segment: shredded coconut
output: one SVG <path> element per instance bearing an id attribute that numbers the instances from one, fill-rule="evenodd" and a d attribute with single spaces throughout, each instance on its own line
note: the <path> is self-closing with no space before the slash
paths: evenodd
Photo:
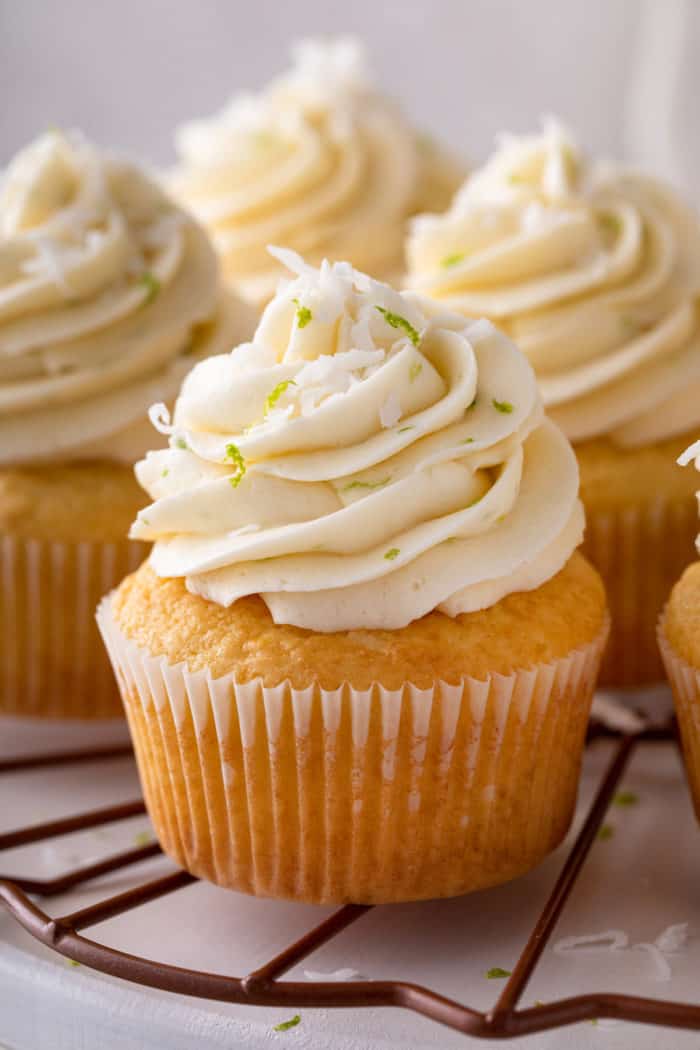
<path id="1" fill-rule="evenodd" d="M 338 982 L 364 980 L 364 976 L 359 972 L 351 968 L 342 968 L 335 971 L 327 972 L 321 972 L 305 970 L 304 975 L 308 981 L 331 982 Z"/>
<path id="2" fill-rule="evenodd" d="M 164 403 L 154 403 L 148 410 L 148 416 L 151 423 L 158 432 L 164 435 L 171 435 L 175 432 L 175 428 L 171 423 L 171 418 L 170 413 L 167 407 Z"/>
<path id="3" fill-rule="evenodd" d="M 688 929 L 689 925 L 688 922 L 669 926 L 656 938 L 655 944 L 664 954 L 672 954 L 680 951 L 686 947 L 688 938 Z"/>
<path id="4" fill-rule="evenodd" d="M 631 946 L 635 949 L 643 950 L 649 953 L 654 963 L 656 970 L 656 980 L 667 982 L 671 980 L 672 974 L 670 965 L 664 954 L 655 943 L 642 942 Z"/>
<path id="5" fill-rule="evenodd" d="M 629 945 L 629 936 L 621 929 L 611 929 L 600 933 L 573 936 L 562 939 L 553 946 L 553 950 L 558 954 L 574 953 L 579 954 L 593 954 L 604 953 L 626 949 Z"/>
<path id="6" fill-rule="evenodd" d="M 593 702 L 592 709 L 592 720 L 598 722 L 607 728 L 629 734 L 635 734 L 643 731 L 646 726 L 645 720 L 625 705 L 605 695 L 597 694 Z"/>

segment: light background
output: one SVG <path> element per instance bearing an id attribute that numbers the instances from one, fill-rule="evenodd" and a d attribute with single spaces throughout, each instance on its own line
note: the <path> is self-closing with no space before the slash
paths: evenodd
<path id="1" fill-rule="evenodd" d="M 694 192 L 694 171 L 700 164 L 700 119 L 696 116 L 700 82 L 700 0 L 344 0 L 298 0 L 294 2 L 207 0 L 0 0 L 0 166 L 23 144 L 49 125 L 82 127 L 90 137 L 160 164 L 172 160 L 172 129 L 180 120 L 210 114 L 237 90 L 257 88 L 288 65 L 288 42 L 298 36 L 345 32 L 360 34 L 367 44 L 378 81 L 402 101 L 417 123 L 435 131 L 471 160 L 483 159 L 499 129 L 534 129 L 541 113 L 553 112 L 565 119 L 589 148 L 607 155 L 640 160 Z"/>

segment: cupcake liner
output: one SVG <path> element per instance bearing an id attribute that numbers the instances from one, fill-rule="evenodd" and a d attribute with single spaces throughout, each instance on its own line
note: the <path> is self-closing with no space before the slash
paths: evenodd
<path id="1" fill-rule="evenodd" d="M 695 539 L 698 530 L 697 505 L 693 499 L 670 501 L 658 499 L 652 505 L 607 511 L 586 507 L 586 530 L 582 551 L 600 573 L 604 580 L 612 622 L 610 640 L 601 666 L 600 684 L 623 687 L 649 684 L 663 680 L 664 672 L 656 636 L 657 622 L 671 588 L 687 566 L 696 558 Z"/>
<path id="2" fill-rule="evenodd" d="M 0 623 L 4 639 L 0 659 L 0 715 L 69 719 L 95 719 L 124 717 L 121 702 L 94 620 L 93 611 L 99 599 L 141 563 L 147 551 L 146 545 L 125 540 L 117 542 L 58 542 L 0 535 Z"/>
<path id="3" fill-rule="evenodd" d="M 349 901 L 372 903 L 454 895 L 507 880 L 531 868 L 558 844 L 568 829 L 574 805 L 587 721 L 608 625 L 586 646 L 553 663 L 482 681 L 467 677 L 457 685 L 439 681 L 424 691 L 408 683 L 396 691 L 378 685 L 360 691 L 345 683 L 330 692 L 315 684 L 296 690 L 287 681 L 268 689 L 258 680 L 240 684 L 231 674 L 218 678 L 149 654 L 119 631 L 106 598 L 96 616 L 122 691 L 148 808 L 163 849 L 182 866 L 197 875 L 230 888 L 254 894 L 322 903 Z"/>
<path id="4" fill-rule="evenodd" d="M 665 617 L 662 613 L 658 623 L 658 642 L 664 665 L 671 685 L 687 775 L 696 816 L 700 821 L 700 671 L 679 656 L 668 640 L 665 631 Z"/>

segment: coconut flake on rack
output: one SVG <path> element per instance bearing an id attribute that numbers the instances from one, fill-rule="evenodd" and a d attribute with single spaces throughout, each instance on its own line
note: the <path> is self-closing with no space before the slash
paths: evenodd
<path id="1" fill-rule="evenodd" d="M 597 954 L 623 950 L 629 946 L 629 935 L 621 929 L 609 929 L 602 932 L 565 937 L 554 944 L 553 949 L 556 954 L 563 955 L 573 953 L 580 955 L 585 954 Z"/>
<path id="2" fill-rule="evenodd" d="M 689 922 L 675 924 L 668 927 L 657 937 L 655 943 L 658 948 L 666 954 L 671 954 L 682 951 L 687 945 L 689 934 Z"/>

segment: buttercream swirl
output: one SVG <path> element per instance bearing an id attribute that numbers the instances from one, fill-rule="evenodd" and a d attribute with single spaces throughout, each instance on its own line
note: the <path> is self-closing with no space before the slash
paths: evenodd
<path id="1" fill-rule="evenodd" d="M 415 219 L 407 248 L 411 286 L 464 313 L 489 316 L 510 334 L 533 363 L 548 412 L 574 442 L 605 435 L 621 446 L 639 446 L 681 433 L 700 422 L 700 329 L 698 323 L 698 292 L 700 288 L 700 228 L 696 215 L 664 184 L 642 175 L 585 162 L 573 140 L 557 123 L 549 120 L 540 136 L 505 139 L 493 158 L 466 182 L 446 214 Z"/>
<path id="2" fill-rule="evenodd" d="M 150 447 L 142 421 L 154 399 L 173 399 L 185 374 L 200 354 L 221 352 L 251 330 L 249 310 L 221 289 L 215 253 L 204 230 L 165 195 L 158 185 L 133 165 L 99 151 L 79 135 L 49 131 L 17 155 L 3 174 L 0 186 L 0 465 L 97 456 L 133 462 Z"/>
<path id="3" fill-rule="evenodd" d="M 257 95 L 238 95 L 214 117 L 184 125 L 175 136 L 180 162 L 169 184 L 208 227 L 221 254 L 226 275 L 240 292 L 256 303 L 269 301 L 283 271 L 266 251 L 269 243 L 284 243 L 318 264 L 324 257 L 346 259 L 379 277 L 397 276 L 403 267 L 403 236 L 405 219 L 420 210 L 445 208 L 464 174 L 460 164 L 408 125 L 400 109 L 376 90 L 367 72 L 364 53 L 356 39 L 341 38 L 329 41 L 305 40 L 293 48 L 294 68 Z"/>
<path id="4" fill-rule="evenodd" d="M 582 538 L 583 523 L 575 457 L 563 434 L 544 418 L 532 368 L 512 342 L 486 321 L 472 322 L 362 275 L 343 262 L 312 269 L 291 251 L 274 253 L 297 274 L 267 307 L 252 342 L 197 365 L 184 382 L 171 427 L 158 406 L 152 417 L 170 436 L 170 449 L 151 453 L 136 466 L 137 477 L 155 502 L 138 515 L 131 536 L 156 542 L 150 559 L 157 575 L 186 577 L 188 589 L 225 606 L 248 594 L 261 594 L 275 621 L 323 631 L 363 628 L 398 628 L 437 608 L 451 616 L 488 607 L 510 592 L 535 588 L 560 570 Z"/>

